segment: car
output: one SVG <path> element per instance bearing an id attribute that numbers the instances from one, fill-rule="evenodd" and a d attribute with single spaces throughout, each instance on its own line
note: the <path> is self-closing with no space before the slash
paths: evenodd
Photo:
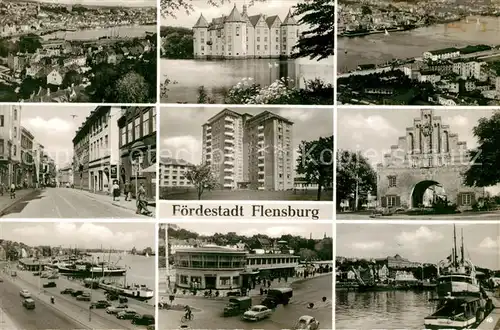
<path id="1" fill-rule="evenodd" d="M 72 294 L 75 290 L 71 288 L 66 288 L 59 293 L 63 294 Z"/>
<path id="2" fill-rule="evenodd" d="M 40 276 L 41 274 L 41 272 L 37 271 L 35 272 L 33 272 L 32 275 L 35 276 Z"/>
<path id="3" fill-rule="evenodd" d="M 43 283 L 43 288 L 52 288 L 57 287 L 57 284 L 54 282 L 49 282 L 44 284 Z"/>
<path id="4" fill-rule="evenodd" d="M 304 315 L 299 318 L 299 319 L 296 325 L 295 324 L 294 330 L 318 330 L 319 328 L 319 321 L 318 321 L 313 317 L 308 315 Z"/>
<path id="5" fill-rule="evenodd" d="M 105 300 L 101 300 L 92 302 L 91 301 L 90 308 L 100 309 L 104 309 L 110 307 L 111 305 L 112 304 Z"/>
<path id="6" fill-rule="evenodd" d="M 77 296 L 76 299 L 76 300 L 81 301 L 91 301 L 91 297 L 89 293 L 82 293 L 82 294 Z"/>
<path id="7" fill-rule="evenodd" d="M 142 314 L 144 315 L 137 314 L 132 320 L 132 324 L 139 325 L 146 325 L 144 326 L 154 325 L 155 323 L 155 318 L 153 315 L 147 314 Z"/>
<path id="8" fill-rule="evenodd" d="M 28 290 L 24 289 L 20 291 L 20 296 L 27 299 L 27 298 L 31 298 L 31 294 Z"/>
<path id="9" fill-rule="evenodd" d="M 106 308 L 106 313 L 111 314 L 117 314 L 122 311 L 126 309 L 128 309 L 128 305 L 124 304 L 120 304 L 116 306 L 110 306 Z"/>
<path id="10" fill-rule="evenodd" d="M 134 319 L 137 314 L 137 313 L 135 310 L 131 309 L 125 309 L 117 314 L 116 317 L 119 319 L 130 319 L 128 320 Z"/>
<path id="11" fill-rule="evenodd" d="M 81 290 L 78 290 L 71 292 L 71 294 L 73 297 L 77 297 L 83 294 L 84 292 Z"/>
<path id="12" fill-rule="evenodd" d="M 243 315 L 244 320 L 257 321 L 268 317 L 272 314 L 272 310 L 267 307 L 263 305 L 257 305 L 250 307 L 250 310 L 246 311 Z"/>
<path id="13" fill-rule="evenodd" d="M 42 278 L 48 278 L 50 275 L 47 273 L 43 273 L 39 276 Z"/>
<path id="14" fill-rule="evenodd" d="M 35 301 L 33 299 L 29 298 L 25 299 L 24 300 L 22 303 L 23 307 L 25 307 L 27 309 L 35 309 Z"/>
<path id="15" fill-rule="evenodd" d="M 51 279 L 57 279 L 60 277 L 56 274 L 53 274 L 48 277 L 49 281 Z"/>

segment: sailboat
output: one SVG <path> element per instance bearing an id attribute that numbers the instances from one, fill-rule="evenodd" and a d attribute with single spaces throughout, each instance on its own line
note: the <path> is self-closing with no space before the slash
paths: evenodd
<path id="1" fill-rule="evenodd" d="M 145 257 L 146 255 L 146 258 L 149 258 L 149 255 L 146 251 Z"/>
<path id="2" fill-rule="evenodd" d="M 476 270 L 474 264 L 469 260 L 465 258 L 463 238 L 463 230 L 462 233 L 462 240 L 459 259 L 456 241 L 456 229 L 454 225 L 454 236 L 452 252 L 450 256 L 438 264 L 438 281 L 437 288 L 438 298 L 434 299 L 437 303 L 436 311 L 432 314 L 424 318 L 424 323 L 425 329 L 441 330 L 446 329 L 476 329 L 493 308 L 491 299 L 488 298 L 486 293 L 479 283 L 476 277 Z"/>
<path id="3" fill-rule="evenodd" d="M 387 37 L 389 35 L 389 31 L 388 33 L 387 29 L 384 29 L 384 33 Z"/>

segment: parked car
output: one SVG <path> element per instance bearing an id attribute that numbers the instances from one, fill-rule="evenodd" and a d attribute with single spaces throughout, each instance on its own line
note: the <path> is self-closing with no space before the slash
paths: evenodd
<path id="1" fill-rule="evenodd" d="M 81 301 L 90 301 L 91 299 L 91 297 L 89 293 L 84 293 L 82 294 L 77 296 L 76 299 L 76 300 Z"/>
<path id="2" fill-rule="evenodd" d="M 29 298 L 31 298 L 31 294 L 28 290 L 24 289 L 20 291 L 20 296 L 26 299 Z"/>
<path id="3" fill-rule="evenodd" d="M 137 314 L 137 313 L 135 310 L 131 309 L 127 309 L 123 311 L 122 311 L 117 314 L 117 318 L 120 319 L 130 319 L 128 320 L 134 319 Z"/>
<path id="4" fill-rule="evenodd" d="M 54 282 L 49 282 L 44 284 L 43 283 L 43 288 L 52 288 L 57 287 L 56 283 Z"/>
<path id="5" fill-rule="evenodd" d="M 48 277 L 49 281 L 51 279 L 57 279 L 60 277 L 56 274 L 53 274 Z"/>
<path id="6" fill-rule="evenodd" d="M 122 311 L 126 309 L 128 309 L 128 305 L 124 304 L 120 304 L 116 306 L 110 306 L 106 308 L 106 313 L 111 314 L 117 314 Z"/>
<path id="7" fill-rule="evenodd" d="M 100 309 L 104 309 L 110 306 L 112 304 L 105 300 L 100 300 L 98 301 L 93 302 L 90 304 L 90 308 Z"/>
<path id="8" fill-rule="evenodd" d="M 23 307 L 25 307 L 27 309 L 35 309 L 35 301 L 33 299 L 29 298 L 25 299 L 24 300 L 22 303 Z"/>
<path id="9" fill-rule="evenodd" d="M 257 321 L 268 317 L 272 314 L 272 310 L 267 307 L 263 305 L 257 305 L 250 307 L 250 310 L 246 311 L 243 315 L 244 320 Z"/>
<path id="10" fill-rule="evenodd" d="M 43 273 L 39 276 L 42 278 L 47 278 L 51 275 L 47 273 Z"/>
<path id="11" fill-rule="evenodd" d="M 75 290 L 71 288 L 66 288 L 59 293 L 63 294 L 72 294 Z"/>
<path id="12" fill-rule="evenodd" d="M 84 292 L 81 290 L 78 290 L 71 292 L 71 294 L 73 297 L 77 297 L 83 294 Z"/>
<path id="13" fill-rule="evenodd" d="M 153 315 L 147 314 L 142 314 L 144 315 L 137 314 L 132 320 L 132 324 L 139 325 L 146 325 L 144 326 L 154 325 L 155 323 L 155 319 Z"/>
<path id="14" fill-rule="evenodd" d="M 32 273 L 34 277 L 35 276 L 40 276 L 41 274 L 41 272 L 37 271 Z"/>
<path id="15" fill-rule="evenodd" d="M 299 318 L 299 319 L 297 323 L 294 328 L 296 330 L 318 330 L 319 328 L 319 321 L 318 321 L 313 317 L 308 315 L 304 315 Z"/>

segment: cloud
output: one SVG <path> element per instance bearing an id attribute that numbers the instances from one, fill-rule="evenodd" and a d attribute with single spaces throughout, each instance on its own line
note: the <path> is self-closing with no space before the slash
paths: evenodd
<path id="1" fill-rule="evenodd" d="M 469 119 L 468 118 L 461 115 L 455 115 L 457 116 L 449 117 L 446 120 L 446 121 L 451 127 L 453 130 L 453 127 L 470 127 Z"/>
<path id="2" fill-rule="evenodd" d="M 301 228 L 289 226 L 276 226 L 274 227 L 270 227 L 263 231 L 255 228 L 251 228 L 243 230 L 240 235 L 248 236 L 249 237 L 254 235 L 261 234 L 267 235 L 271 237 L 280 237 L 287 234 L 294 235 L 299 235 L 303 236 L 303 232 Z"/>
<path id="3" fill-rule="evenodd" d="M 13 233 L 28 238 L 32 237 L 36 237 L 46 235 L 46 231 L 44 227 L 40 225 L 36 225 L 38 226 L 27 226 L 13 229 Z"/>
<path id="4" fill-rule="evenodd" d="M 198 162 L 196 160 L 200 158 L 199 156 L 201 152 L 201 141 L 192 136 L 176 136 L 178 137 L 165 138 L 163 141 L 163 146 L 161 149 L 161 157 L 168 157 L 176 159 L 183 159 L 189 162 L 196 163 Z"/>
<path id="5" fill-rule="evenodd" d="M 386 137 L 393 135 L 398 133 L 398 130 L 391 125 L 388 120 L 379 115 L 375 115 L 366 117 L 360 114 L 354 116 L 348 115 L 342 118 L 339 124 L 346 132 L 349 131 L 353 133 L 359 140 L 359 133 L 364 131 L 364 134 L 375 134 L 379 136 Z"/>
<path id="6" fill-rule="evenodd" d="M 496 240 L 495 240 L 490 237 L 485 237 L 479 244 L 479 248 L 482 249 L 494 249 L 498 251 L 498 250 L 500 247 L 500 237 L 497 237 Z"/>
<path id="7" fill-rule="evenodd" d="M 428 228 L 424 226 L 422 226 L 412 232 L 407 232 L 403 231 L 403 232 L 396 236 L 396 241 L 400 244 L 405 246 L 414 247 L 421 247 L 421 244 L 430 243 L 439 241 L 443 238 L 442 234 L 436 231 L 433 231 Z"/>
<path id="8" fill-rule="evenodd" d="M 377 241 L 372 241 L 370 242 L 355 242 L 351 244 L 351 248 L 358 250 L 377 250 L 383 248 L 385 244 L 383 243 L 385 242 Z"/>
<path id="9" fill-rule="evenodd" d="M 22 121 L 23 123 L 22 125 L 28 129 L 42 130 L 53 133 L 65 133 L 73 131 L 74 129 L 73 123 L 56 117 L 48 119 L 45 119 L 38 116 L 33 118 L 28 118 Z"/>
<path id="10" fill-rule="evenodd" d="M 284 117 L 294 122 L 299 121 L 306 121 L 313 117 L 314 115 L 314 110 L 310 109 L 282 109 L 279 114 L 283 117 Z"/>

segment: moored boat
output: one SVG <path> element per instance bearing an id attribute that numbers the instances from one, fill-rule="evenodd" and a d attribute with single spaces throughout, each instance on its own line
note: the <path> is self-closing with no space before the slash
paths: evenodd
<path id="1" fill-rule="evenodd" d="M 142 301 L 146 301 L 152 299 L 154 296 L 154 291 L 150 289 L 145 285 L 122 285 L 114 282 L 104 280 L 100 281 L 98 287 L 108 292 L 115 293 L 127 297 Z"/>
<path id="2" fill-rule="evenodd" d="M 57 264 L 57 268 L 60 274 L 68 276 L 79 277 L 94 277 L 117 276 L 124 276 L 126 272 L 126 268 L 119 267 L 115 266 L 109 266 L 104 263 L 96 264 L 89 262 L 82 261 L 78 261 L 73 263 L 68 264 L 62 263 Z"/>

